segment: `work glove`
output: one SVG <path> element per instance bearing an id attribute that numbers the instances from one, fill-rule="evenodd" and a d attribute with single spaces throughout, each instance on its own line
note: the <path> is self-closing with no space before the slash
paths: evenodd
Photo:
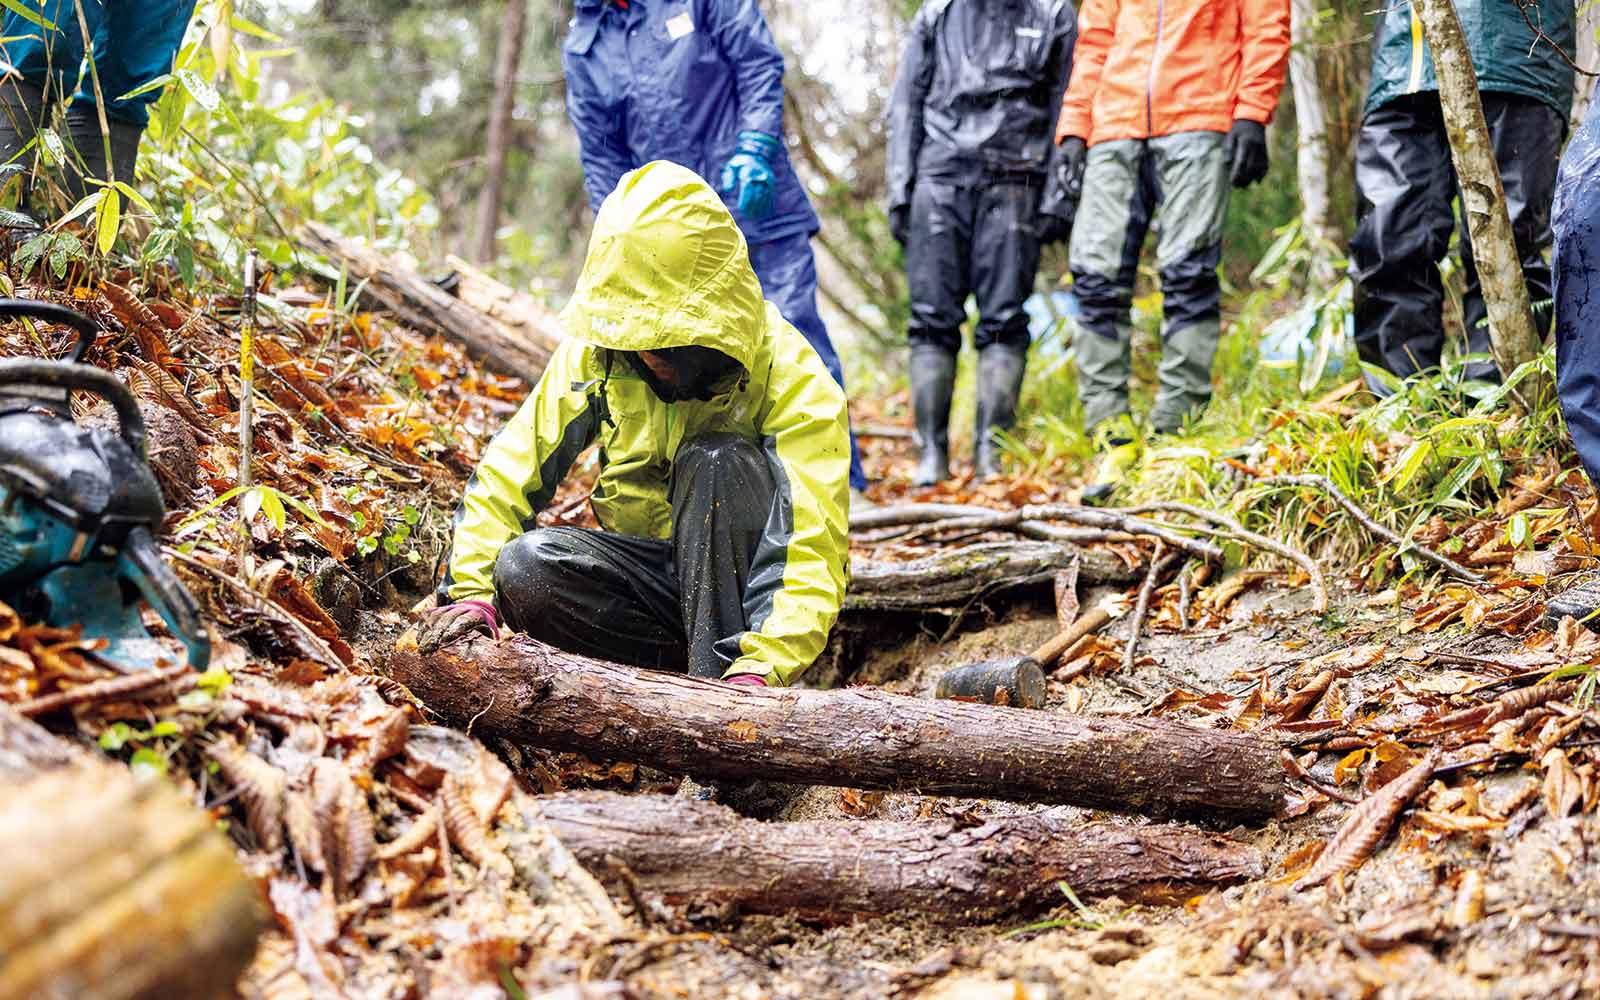
<path id="1" fill-rule="evenodd" d="M 909 236 L 911 210 L 909 203 L 890 207 L 888 214 L 889 228 L 893 238 L 902 248 L 906 246 Z"/>
<path id="2" fill-rule="evenodd" d="M 1232 186 L 1236 188 L 1247 187 L 1263 179 L 1268 171 L 1269 159 L 1264 125 L 1248 119 L 1236 119 L 1233 124 L 1226 141 L 1230 165 Z"/>
<path id="3" fill-rule="evenodd" d="M 747 686 L 757 686 L 764 687 L 768 686 L 765 678 L 757 674 L 738 674 L 723 678 L 726 683 Z"/>
<path id="4" fill-rule="evenodd" d="M 772 165 L 782 148 L 778 137 L 760 131 L 745 130 L 739 133 L 737 148 L 722 170 L 720 192 L 726 196 L 736 196 L 736 207 L 740 214 L 750 219 L 759 220 L 772 214 L 774 199 L 774 178 Z"/>
<path id="5" fill-rule="evenodd" d="M 1087 150 L 1086 141 L 1079 137 L 1069 136 L 1053 149 L 1046 170 L 1045 182 L 1038 209 L 1038 233 L 1041 246 L 1069 241 L 1078 202 L 1081 197 Z"/>
<path id="6" fill-rule="evenodd" d="M 429 611 L 417 631 L 417 642 L 419 653 L 428 654 L 453 643 L 471 634 L 479 634 L 493 638 L 498 632 L 498 616 L 492 604 L 481 600 L 462 600 Z"/>

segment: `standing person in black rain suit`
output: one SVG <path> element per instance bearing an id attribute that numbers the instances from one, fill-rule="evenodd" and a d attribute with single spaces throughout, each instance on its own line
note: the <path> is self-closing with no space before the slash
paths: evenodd
<path id="1" fill-rule="evenodd" d="M 1024 303 L 1032 292 L 1041 244 L 1064 241 L 1071 230 L 1071 203 L 1040 204 L 1059 106 L 1070 75 L 1077 26 L 1076 11 L 1070 0 L 927 0 L 914 17 L 898 70 L 889 116 L 888 210 L 892 234 L 904 248 L 911 304 L 908 332 L 913 403 L 920 457 L 913 481 L 926 486 L 947 478 L 949 414 L 967 296 L 975 295 L 980 316 L 974 340 L 979 353 L 975 472 L 985 478 L 999 473 L 999 448 L 991 432 L 1012 425 L 1030 341 Z"/>

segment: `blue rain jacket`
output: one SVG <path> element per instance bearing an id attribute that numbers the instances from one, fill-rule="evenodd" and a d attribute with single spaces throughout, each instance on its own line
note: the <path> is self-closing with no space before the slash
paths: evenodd
<path id="1" fill-rule="evenodd" d="M 689 167 L 715 187 L 743 129 L 782 137 L 784 60 L 755 0 L 629 0 L 625 8 L 613 0 L 579 0 L 563 50 L 568 112 L 579 138 L 587 192 L 595 211 L 626 172 L 660 158 Z M 784 151 L 773 164 L 776 203 L 772 214 L 761 220 L 743 218 L 736 210 L 737 192 L 722 196 L 751 245 L 818 231 L 819 221 Z"/>
<path id="2" fill-rule="evenodd" d="M 171 71 L 196 0 L 86 0 L 82 8 L 95 51 L 101 91 L 106 97 L 107 117 L 141 126 L 147 125 L 149 109 L 161 96 L 163 87 L 123 100 L 123 96 Z M 84 61 L 86 48 L 74 0 L 29 0 L 28 7 L 57 27 L 49 32 L 8 9 L 0 26 L 0 69 L 13 70 L 28 82 L 59 95 L 75 91 L 73 103 L 92 106 L 95 102 L 92 80 Z"/>
<path id="3" fill-rule="evenodd" d="M 1554 200 L 1554 322 L 1560 402 L 1570 432 L 1591 482 L 1600 485 L 1600 101 L 1590 103 L 1584 122 L 1576 132 L 1561 161 Z"/>

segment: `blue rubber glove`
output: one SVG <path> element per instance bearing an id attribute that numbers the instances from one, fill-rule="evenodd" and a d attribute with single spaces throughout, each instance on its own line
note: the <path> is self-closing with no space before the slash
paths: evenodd
<path id="1" fill-rule="evenodd" d="M 772 163 L 782 149 L 778 137 L 760 131 L 746 130 L 739 133 L 737 148 L 722 170 L 720 188 L 722 194 L 730 196 L 737 194 L 736 207 L 740 214 L 751 219 L 758 220 L 772 214 L 774 199 L 774 180 Z"/>

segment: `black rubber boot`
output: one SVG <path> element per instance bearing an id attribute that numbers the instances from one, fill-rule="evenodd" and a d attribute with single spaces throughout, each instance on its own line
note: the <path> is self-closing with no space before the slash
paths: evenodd
<path id="1" fill-rule="evenodd" d="M 991 478 L 1001 474 L 1000 448 L 992 431 L 1009 429 L 1013 424 L 1026 364 L 1026 349 L 1002 344 L 992 344 L 981 351 L 978 370 L 975 439 L 975 473 L 980 478 Z"/>
<path id="2" fill-rule="evenodd" d="M 107 176 L 106 137 L 102 132 L 97 110 L 91 106 L 70 111 L 67 117 L 68 134 L 83 168 L 81 175 L 76 164 L 68 165 L 62 178 L 64 189 L 74 202 L 88 194 L 92 187 L 85 178 L 131 183 L 144 127 L 113 119 L 108 120 L 111 160 L 114 176 Z"/>
<path id="3" fill-rule="evenodd" d="M 1558 624 L 1562 618 L 1571 617 L 1592 630 L 1600 631 L 1600 574 L 1593 574 L 1549 600 L 1547 604 L 1547 618 L 1551 624 Z"/>
<path id="4" fill-rule="evenodd" d="M 920 451 L 920 458 L 912 480 L 915 486 L 930 486 L 949 477 L 949 417 L 954 385 L 956 365 L 955 354 L 935 345 L 920 344 L 912 347 L 910 357 L 910 371 L 916 430 L 915 435 Z"/>

